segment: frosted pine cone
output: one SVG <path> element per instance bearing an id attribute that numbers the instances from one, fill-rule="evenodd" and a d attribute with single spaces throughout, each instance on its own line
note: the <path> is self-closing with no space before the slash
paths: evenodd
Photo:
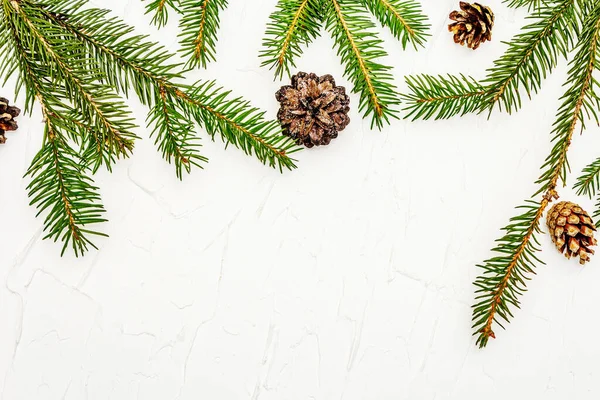
<path id="1" fill-rule="evenodd" d="M 310 148 L 314 146 L 327 145 L 349 124 L 349 98 L 346 94 L 344 87 L 336 86 L 334 78 L 330 75 L 326 75 L 319 77 L 313 73 L 300 72 L 292 77 L 292 85 L 284 86 L 276 92 L 276 99 L 281 105 L 278 114 L 278 119 L 284 129 L 283 133 L 293 139 L 298 143 Z"/>
<path id="2" fill-rule="evenodd" d="M 491 9 L 478 3 L 471 4 L 461 1 L 460 4 L 461 11 L 453 11 L 449 16 L 451 20 L 456 21 L 448 26 L 450 32 L 454 33 L 454 42 L 462 45 L 466 45 L 473 50 L 477 49 L 480 45 L 486 41 L 490 41 L 492 37 L 492 30 L 495 18 Z"/>
<path id="3" fill-rule="evenodd" d="M 22 111 L 18 108 L 13 106 L 9 106 L 9 100 L 0 97 L 0 144 L 6 143 L 6 138 L 4 135 L 6 131 L 13 131 L 19 128 L 15 119 L 20 113 Z"/>
<path id="4" fill-rule="evenodd" d="M 558 250 L 568 258 L 579 256 L 581 265 L 590 260 L 589 255 L 595 253 L 590 247 L 597 244 L 594 234 L 596 228 L 588 213 L 576 204 L 569 202 L 559 202 L 552 207 L 548 213 L 547 218 L 547 223 L 552 240 Z"/>

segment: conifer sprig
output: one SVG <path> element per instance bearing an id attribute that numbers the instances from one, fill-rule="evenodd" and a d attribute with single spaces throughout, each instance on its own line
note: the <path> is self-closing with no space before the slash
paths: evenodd
<path id="1" fill-rule="evenodd" d="M 275 70 L 275 76 L 281 79 L 284 74 L 291 75 L 291 68 L 296 68 L 295 59 L 302 54 L 302 47 L 307 45 L 320 35 L 322 17 L 323 0 L 290 0 L 279 2 L 275 11 L 271 14 L 263 44 L 264 49 L 260 52 L 265 61 L 261 64 Z"/>
<path id="2" fill-rule="evenodd" d="M 567 58 L 568 51 L 572 51 L 574 40 L 579 34 L 579 0 L 554 0 L 541 4 L 528 18 L 529 23 L 508 43 L 508 48 L 487 72 L 487 76 L 478 84 L 485 88 L 486 96 L 474 96 L 475 92 L 456 90 L 455 96 L 448 97 L 448 81 L 465 81 L 462 77 L 451 76 L 442 81 L 431 77 L 423 81 L 418 78 L 406 77 L 410 92 L 402 96 L 405 101 L 405 109 L 413 119 L 418 118 L 427 119 L 431 118 L 440 119 L 472 112 L 490 111 L 496 106 L 511 114 L 521 108 L 523 92 L 529 98 L 540 90 L 543 82 L 556 66 L 560 58 Z M 431 113 L 426 109 L 451 109 L 456 106 L 460 107 L 455 112 Z M 456 95 L 459 99 L 468 97 L 469 102 L 457 102 Z M 479 101 L 479 105 L 472 104 L 473 101 Z M 474 78 L 468 78 L 473 84 Z M 421 108 L 425 109 L 422 113 Z"/>
<path id="3" fill-rule="evenodd" d="M 159 27 L 165 26 L 168 21 L 168 8 L 172 8 L 181 15 L 179 26 L 180 30 L 179 38 L 181 46 L 180 51 L 187 60 L 186 67 L 191 69 L 201 67 L 205 68 L 209 62 L 216 60 L 216 50 L 217 36 L 220 26 L 220 13 L 228 6 L 228 0 L 152 0 L 147 6 L 147 13 L 154 13 L 153 22 Z"/>
<path id="4" fill-rule="evenodd" d="M 406 82 L 410 93 L 402 95 L 405 105 L 404 110 L 406 114 L 405 118 L 416 120 L 422 119 L 426 120 L 431 118 L 438 119 L 447 119 L 454 116 L 482 112 L 483 106 L 492 95 L 492 91 L 478 82 L 474 78 L 465 76 L 444 75 L 436 76 L 422 74 L 407 77 Z"/>
<path id="5" fill-rule="evenodd" d="M 88 174 L 104 164 L 110 167 L 120 157 L 129 155 L 135 138 L 133 122 L 120 96 L 135 93 L 149 109 L 148 123 L 151 128 L 151 134 L 164 158 L 175 166 L 177 176 L 181 178 L 184 171 L 189 172 L 193 166 L 202 167 L 207 159 L 199 153 L 199 142 L 193 131 L 194 123 L 203 127 L 213 139 L 216 135 L 248 154 L 253 154 L 265 164 L 282 170 L 296 168 L 290 155 L 298 149 L 290 139 L 280 135 L 280 128 L 277 123 L 265 119 L 263 113 L 242 99 L 233 97 L 213 82 L 184 85 L 174 83 L 182 78 L 179 66 L 170 62 L 172 55 L 160 46 L 139 35 L 121 21 L 108 15 L 108 11 L 84 7 L 85 0 L 0 0 L 0 27 L 1 49 L 0 71 L 5 79 L 18 71 L 17 91 L 23 90 L 25 94 L 25 112 L 31 112 L 35 101 L 42 105 L 45 128 L 44 143 L 27 174 L 32 178 L 29 190 L 33 205 L 47 215 L 45 222 L 47 237 L 64 242 L 63 252 L 71 245 L 76 255 L 83 254 L 92 244 L 90 237 L 102 234 L 89 228 L 94 224 L 104 221 L 98 192 Z"/>
<path id="6" fill-rule="evenodd" d="M 405 50 L 409 42 L 415 49 L 424 46 L 426 40 L 429 35 L 428 30 L 429 26 L 427 17 L 423 13 L 420 4 L 414 1 L 400 0 L 360 0 L 379 21 L 383 26 L 389 28 L 393 35 L 401 42 Z"/>
<path id="7" fill-rule="evenodd" d="M 328 8 L 326 25 L 327 29 L 332 35 L 338 49 L 338 53 L 345 67 L 345 74 L 354 84 L 354 91 L 360 94 L 359 110 L 363 113 L 365 118 L 371 116 L 372 123 L 371 127 L 376 126 L 382 129 L 384 121 L 388 123 L 390 118 L 397 118 L 397 111 L 395 107 L 398 103 L 396 88 L 393 84 L 393 77 L 388 66 L 382 65 L 374 60 L 388 55 L 382 47 L 382 42 L 373 31 L 375 27 L 359 1 L 347 0 L 330 0 L 331 4 Z"/>
<path id="8" fill-rule="evenodd" d="M 178 9 L 180 0 L 150 0 L 146 6 L 146 14 L 154 14 L 151 22 L 159 28 L 164 26 L 168 23 L 169 7 L 176 10 Z"/>
<path id="9" fill-rule="evenodd" d="M 187 67 L 192 68 L 201 67 L 205 68 L 210 61 L 215 61 L 217 35 L 220 24 L 219 12 L 227 7 L 227 0 L 181 0 L 180 8 L 182 15 L 180 26 L 181 31 L 180 35 L 181 51 L 183 56 L 188 59 Z"/>
<path id="10" fill-rule="evenodd" d="M 353 84 L 353 91 L 360 95 L 359 108 L 365 118 L 371 118 L 371 126 L 381 128 L 393 118 L 398 118 L 399 97 L 396 92 L 390 67 L 380 62 L 387 54 L 371 20 L 370 14 L 376 17 L 382 25 L 389 29 L 405 48 L 409 42 L 416 48 L 423 45 L 428 35 L 427 17 L 423 15 L 420 5 L 413 0 L 279 0 L 276 10 L 271 15 L 263 43 L 263 65 L 274 69 L 276 77 L 282 78 L 284 74 L 291 74 L 291 69 L 295 67 L 295 61 L 302 53 L 302 47 L 312 42 L 320 33 L 320 28 L 324 25 L 335 41 L 335 47 L 345 69 L 345 75 Z"/>
<path id="11" fill-rule="evenodd" d="M 578 126 L 585 127 L 585 119 L 591 117 L 597 122 L 596 114 L 600 104 L 595 93 L 597 82 L 594 75 L 600 67 L 600 2 L 596 4 L 585 17 L 582 31 L 577 46 L 577 51 L 570 63 L 569 77 L 566 84 L 567 90 L 563 96 L 562 101 L 553 130 L 553 147 L 542 168 L 542 173 L 537 182 L 539 189 L 532 197 L 542 196 L 539 201 L 531 200 L 524 206 L 525 212 L 511 220 L 511 224 L 504 228 L 506 235 L 500 239 L 498 244 L 493 250 L 497 255 L 479 266 L 484 272 L 475 280 L 476 292 L 476 302 L 473 308 L 473 326 L 478 345 L 482 347 L 486 346 L 490 338 L 495 338 L 494 323 L 502 327 L 502 322 L 509 322 L 513 316 L 512 309 L 521 307 L 519 298 L 526 290 L 526 282 L 534 274 L 537 264 L 544 264 L 536 256 L 540 246 L 536 236 L 540 231 L 540 222 L 546 209 L 552 200 L 558 197 L 557 188 L 561 180 L 563 184 L 569 167 L 567 153 Z"/>

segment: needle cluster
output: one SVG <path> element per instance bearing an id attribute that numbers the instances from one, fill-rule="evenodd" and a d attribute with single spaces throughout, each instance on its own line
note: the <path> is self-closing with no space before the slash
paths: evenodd
<path id="1" fill-rule="evenodd" d="M 150 0 L 146 6 L 147 13 L 154 14 L 152 22 L 160 28 L 168 23 L 169 8 L 181 15 L 180 24 L 180 53 L 187 61 L 186 68 L 206 67 L 209 62 L 216 60 L 216 50 L 217 36 L 220 26 L 220 12 L 228 6 L 228 0 Z"/>

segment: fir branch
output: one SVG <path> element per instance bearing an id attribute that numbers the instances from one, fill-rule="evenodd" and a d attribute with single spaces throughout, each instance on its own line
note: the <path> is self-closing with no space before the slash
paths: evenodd
<path id="1" fill-rule="evenodd" d="M 8 58 L 16 61 L 20 73 L 17 87 L 25 86 L 26 96 L 26 111 L 31 112 L 35 99 L 41 104 L 45 128 L 43 146 L 34 159 L 26 174 L 32 178 L 27 188 L 31 199 L 30 204 L 38 207 L 38 214 L 47 213 L 44 230 L 47 234 L 44 238 L 63 242 L 62 255 L 70 244 L 76 256 L 83 255 L 90 247 L 96 247 L 90 240 L 90 236 L 107 236 L 88 227 L 106 221 L 103 216 L 104 211 L 97 188 L 93 185 L 93 181 L 86 173 L 87 167 L 82 167 L 81 156 L 68 142 L 65 132 L 69 138 L 76 140 L 81 136 L 81 132 L 89 130 L 88 125 L 80 122 L 73 116 L 78 115 L 71 109 L 63 105 L 65 88 L 58 84 L 50 85 L 45 80 L 43 72 L 23 41 L 23 35 L 17 35 L 18 18 L 6 8 L 11 6 L 6 2 L 2 2 L 3 17 L 0 24 L 7 34 L 3 37 L 9 41 L 5 49 Z M 16 71 L 16 64 L 11 70 Z"/>
<path id="2" fill-rule="evenodd" d="M 179 5 L 180 0 L 151 0 L 146 6 L 146 14 L 154 13 L 152 21 L 153 24 L 160 28 L 165 26 L 168 22 L 168 9 L 171 8 L 178 11 L 180 4 Z"/>
<path id="3" fill-rule="evenodd" d="M 402 43 L 404 50 L 409 42 L 416 48 L 423 47 L 429 35 L 428 30 L 430 26 L 428 23 L 428 19 L 422 12 L 420 4 L 412 0 L 361 0 L 362 2 L 380 22 L 383 26 L 388 27 L 394 36 Z"/>
<path id="4" fill-rule="evenodd" d="M 406 105 L 403 110 L 407 113 L 405 117 L 414 120 L 420 119 L 427 120 L 431 118 L 438 119 L 446 119 L 458 115 L 463 115 L 474 112 L 482 112 L 482 105 L 486 104 L 486 99 L 491 96 L 491 90 L 477 82 L 474 78 L 461 75 L 457 77 L 452 75 L 442 76 L 422 75 L 406 76 L 409 93 L 401 96 Z"/>
<path id="5" fill-rule="evenodd" d="M 306 45 L 319 36 L 320 24 L 322 18 L 321 11 L 323 7 L 323 0 L 279 0 L 275 11 L 270 15 L 263 43 L 264 50 L 262 50 L 260 55 L 264 60 L 261 65 L 275 70 L 275 77 L 283 78 L 284 73 L 290 75 L 290 68 L 296 67 L 294 60 L 302 54 L 301 45 Z"/>
<path id="6" fill-rule="evenodd" d="M 98 193 L 98 189 L 91 178 L 85 174 L 85 168 L 82 168 L 78 152 L 71 147 L 60 132 L 60 122 L 46 107 L 41 99 L 45 122 L 45 143 L 34 159 L 26 174 L 33 179 L 28 186 L 31 203 L 39 209 L 38 215 L 47 211 L 45 222 L 46 239 L 63 242 L 62 256 L 70 244 L 76 256 L 83 255 L 90 247 L 97 248 L 90 239 L 91 236 L 108 236 L 100 232 L 90 229 L 90 225 L 105 222 L 103 215 L 105 211 Z"/>
<path id="7" fill-rule="evenodd" d="M 590 197 L 594 197 L 600 190 L 600 158 L 598 158 L 593 162 L 591 163 L 583 169 L 581 176 L 577 178 L 577 181 L 574 187 L 578 195 L 585 195 Z"/>
<path id="8" fill-rule="evenodd" d="M 578 125 L 584 123 L 583 119 L 586 114 L 594 116 L 593 108 L 598 106 L 598 100 L 594 93 L 596 82 L 593 75 L 600 65 L 598 46 L 600 42 L 600 3 L 597 3 L 594 9 L 587 17 L 577 46 L 578 52 L 570 64 L 569 77 L 567 81 L 568 89 L 562 98 L 563 102 L 558 112 L 553 132 L 554 147 L 542 167 L 542 173 L 537 182 L 540 186 L 534 197 L 543 193 L 541 203 L 531 201 L 525 206 L 526 212 L 512 219 L 512 223 L 505 228 L 506 235 L 499 240 L 499 245 L 492 250 L 499 255 L 478 266 L 484 270 L 474 283 L 477 288 L 476 303 L 473 307 L 473 327 L 477 336 L 477 344 L 481 347 L 485 347 L 490 339 L 495 337 L 493 326 L 494 322 L 503 327 L 501 320 L 508 322 L 512 316 L 511 307 L 519 307 L 519 298 L 526 289 L 526 280 L 530 279 L 528 275 L 534 273 L 536 263 L 544 264 L 534 255 L 540 249 L 535 235 L 540 231 L 540 221 L 549 203 L 558 196 L 556 189 L 560 180 L 564 180 L 568 166 L 567 153 L 574 133 Z"/>
<path id="9" fill-rule="evenodd" d="M 219 13 L 228 6 L 227 0 L 180 0 L 182 17 L 180 24 L 181 31 L 180 35 L 181 51 L 182 55 L 188 59 L 187 67 L 192 68 L 201 66 L 205 68 L 208 62 L 215 61 L 215 57 L 217 34 L 220 24 Z"/>
<path id="10" fill-rule="evenodd" d="M 490 111 L 498 104 L 499 108 L 511 113 L 521 107 L 521 92 L 524 90 L 528 97 L 537 92 L 545 79 L 557 65 L 559 57 L 566 58 L 568 53 L 573 47 L 574 38 L 579 36 L 577 0 L 557 0 L 541 6 L 528 18 L 531 22 L 524 27 L 508 44 L 508 49 L 494 64 L 488 71 L 486 78 L 479 83 L 475 83 L 475 79 L 469 78 L 469 84 L 478 88 L 474 91 L 449 88 L 448 83 L 465 81 L 464 77 L 450 76 L 443 80 L 432 78 L 423 79 L 409 77 L 409 93 L 402 96 L 406 101 L 405 108 L 413 119 L 428 118 L 442 119 L 470 112 L 480 112 L 486 109 Z M 451 112 L 430 113 L 432 107 Z M 458 102 L 456 96 L 460 99 L 469 98 L 468 102 Z M 460 107 L 453 111 L 456 106 Z"/>
<path id="11" fill-rule="evenodd" d="M 526 280 L 530 279 L 528 274 L 535 274 L 535 263 L 544 264 L 535 254 L 539 251 L 539 243 L 536 236 L 540 231 L 540 221 L 552 197 L 551 195 L 543 199 L 541 203 L 530 201 L 517 208 L 525 211 L 521 214 L 512 218 L 510 224 L 504 228 L 505 235 L 497 241 L 497 246 L 491 251 L 498 255 L 477 266 L 484 271 L 473 283 L 477 287 L 476 294 L 476 302 L 473 308 L 473 326 L 479 347 L 485 347 L 490 338 L 496 338 L 493 328 L 494 322 L 504 329 L 501 319 L 507 322 L 513 317 L 511 307 L 521 308 L 519 298 L 526 290 Z"/>
<path id="12" fill-rule="evenodd" d="M 509 113 L 521 108 L 521 97 L 520 92 L 523 88 L 529 98 L 540 89 L 543 81 L 556 66 L 559 58 L 567 58 L 567 54 L 573 48 L 574 38 L 578 37 L 578 32 L 575 9 L 577 0 L 562 0 L 550 4 L 546 4 L 537 8 L 534 14 L 528 17 L 531 23 L 522 28 L 521 32 L 511 40 L 504 55 L 494 62 L 494 66 L 488 70 L 487 77 L 481 82 L 493 91 L 493 97 L 486 107 L 492 109 L 497 103 Z"/>
<path id="13" fill-rule="evenodd" d="M 214 90 L 195 99 L 190 93 L 201 93 L 209 84 L 211 89 L 215 89 L 214 83 L 205 83 L 190 87 L 174 84 L 173 80 L 181 78 L 174 65 L 169 65 L 166 61 L 170 56 L 162 47 L 150 42 L 144 37 L 130 35 L 130 28 L 115 17 L 106 22 L 105 11 L 92 9 L 79 12 L 71 12 L 74 18 L 61 23 L 86 43 L 99 64 L 104 65 L 111 83 L 124 92 L 133 86 L 140 99 L 156 111 L 148 121 L 158 126 L 156 107 L 166 100 L 168 107 L 173 111 L 170 115 L 171 121 L 161 121 L 162 130 L 154 128 L 154 134 L 164 133 L 160 137 L 171 142 L 167 143 L 157 140 L 165 158 L 169 161 L 174 158 L 177 171 L 190 170 L 189 160 L 194 166 L 207 160 L 197 153 L 198 144 L 188 129 L 178 133 L 182 135 L 173 139 L 165 130 L 174 119 L 180 117 L 177 124 L 184 126 L 192 119 L 206 128 L 212 137 L 216 131 L 225 140 L 249 154 L 254 154 L 263 163 L 274 167 L 292 169 L 296 167 L 295 160 L 289 157 L 298 149 L 289 138 L 280 135 L 280 128 L 276 123 L 265 121 L 258 111 L 246 102 L 236 99 L 235 107 L 232 99 L 228 98 L 223 89 Z M 107 70 L 115 63 L 121 68 Z M 79 29 L 79 25 L 86 26 L 86 30 Z M 202 121 L 202 117 L 207 117 L 209 121 Z"/>
<path id="14" fill-rule="evenodd" d="M 215 135 L 219 134 L 224 142 L 231 144 L 239 148 L 249 155 L 253 154 L 265 164 L 280 170 L 295 168 L 294 160 L 288 156 L 300 149 L 286 136 L 281 135 L 279 124 L 275 121 L 269 121 L 264 118 L 264 113 L 253 107 L 246 101 L 240 98 L 230 98 L 230 92 L 224 90 L 212 82 L 197 83 L 187 94 L 177 90 L 175 94 L 181 103 L 194 118 L 197 123 L 203 126 L 214 139 Z"/>
<path id="15" fill-rule="evenodd" d="M 40 7 L 35 3 L 24 0 L 18 3 L 13 2 L 12 11 L 8 8 L 6 12 L 15 17 L 14 28 L 20 30 L 26 41 L 34 47 L 35 61 L 47 66 L 47 73 L 50 79 L 64 82 L 69 98 L 78 108 L 85 121 L 95 127 L 88 139 L 89 147 L 96 149 L 90 162 L 96 171 L 103 163 L 110 169 L 115 157 L 128 157 L 133 147 L 133 141 L 136 137 L 132 131 L 135 127 L 133 119 L 122 101 L 112 93 L 111 87 L 93 82 L 99 80 L 99 72 L 90 66 L 90 60 L 80 50 L 76 41 L 64 36 L 56 26 L 47 22 L 40 13 Z"/>
<path id="16" fill-rule="evenodd" d="M 389 72 L 390 67 L 379 63 L 374 60 L 388 55 L 382 47 L 382 42 L 372 30 L 374 26 L 362 7 L 359 0 L 329 0 L 326 15 L 326 29 L 331 33 L 345 68 L 345 76 L 354 83 L 353 91 L 360 94 L 359 110 L 365 118 L 371 116 L 371 127 L 376 126 L 381 130 L 384 122 L 389 123 L 391 118 L 398 118 L 398 113 L 395 107 L 399 102 L 392 76 Z"/>
<path id="17" fill-rule="evenodd" d="M 600 227 L 600 194 L 599 196 L 600 188 L 600 158 L 598 158 L 593 162 L 591 163 L 583 169 L 582 175 L 577 178 L 577 181 L 574 187 L 578 195 L 585 195 L 591 198 L 596 197 L 597 201 L 596 202 L 594 211 L 592 214 L 596 227 Z"/>

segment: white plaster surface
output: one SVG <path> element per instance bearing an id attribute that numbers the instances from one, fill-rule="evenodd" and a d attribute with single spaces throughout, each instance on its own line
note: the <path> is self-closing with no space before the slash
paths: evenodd
<path id="1" fill-rule="evenodd" d="M 566 70 L 563 64 L 539 93 L 516 115 L 470 116 L 439 122 L 395 122 L 381 131 L 372 131 L 356 110 L 358 98 L 353 94 L 352 124 L 329 147 L 300 152 L 298 171 L 281 174 L 221 143 L 204 140 L 203 153 L 211 158 L 208 166 L 177 182 L 172 167 L 163 162 L 144 128 L 133 157 L 118 164 L 113 173 L 99 172 L 96 177 L 111 221 L 102 227 L 111 238 L 97 242 L 101 249 L 81 259 L 59 256 L 59 246 L 42 240 L 42 221 L 28 205 L 24 172 L 40 145 L 42 129 L 40 111 L 18 119 L 21 127 L 0 150 L 0 398 L 4 400 L 130 400 L 342 400 L 599 399 L 600 393 L 599 303 L 600 258 L 583 268 L 554 252 L 548 235 L 540 237 L 546 266 L 540 268 L 511 324 L 484 350 L 476 349 L 470 322 L 476 264 L 487 258 L 500 229 L 515 213 L 513 209 L 536 189 L 533 183 L 550 148 L 549 135 Z M 273 94 L 280 85 L 258 60 L 264 26 L 276 0 L 232 0 L 223 16 L 217 63 L 189 75 L 189 79 L 214 78 L 274 116 L 278 107 Z M 488 0 L 498 16 L 494 40 L 475 52 L 454 45 L 446 28 L 448 12 L 457 6 L 454 0 L 422 0 L 432 23 L 432 37 L 423 51 L 406 51 L 382 29 L 399 88 L 404 89 L 403 75 L 418 72 L 463 72 L 480 78 L 523 23 L 526 11 L 508 9 L 498 0 Z M 176 18 L 160 33 L 151 27 L 140 0 L 89 1 L 107 8 L 172 49 L 177 49 Z M 298 70 L 332 73 L 340 83 L 349 86 L 326 33 L 298 61 Z M 571 166 L 575 175 L 598 154 L 600 129 L 592 126 L 572 143 Z M 591 210 L 594 202 L 565 189 L 561 193 Z M 145 109 L 132 99 L 131 106 L 143 127 Z M 11 81 L 1 91 L 13 99 Z"/>

